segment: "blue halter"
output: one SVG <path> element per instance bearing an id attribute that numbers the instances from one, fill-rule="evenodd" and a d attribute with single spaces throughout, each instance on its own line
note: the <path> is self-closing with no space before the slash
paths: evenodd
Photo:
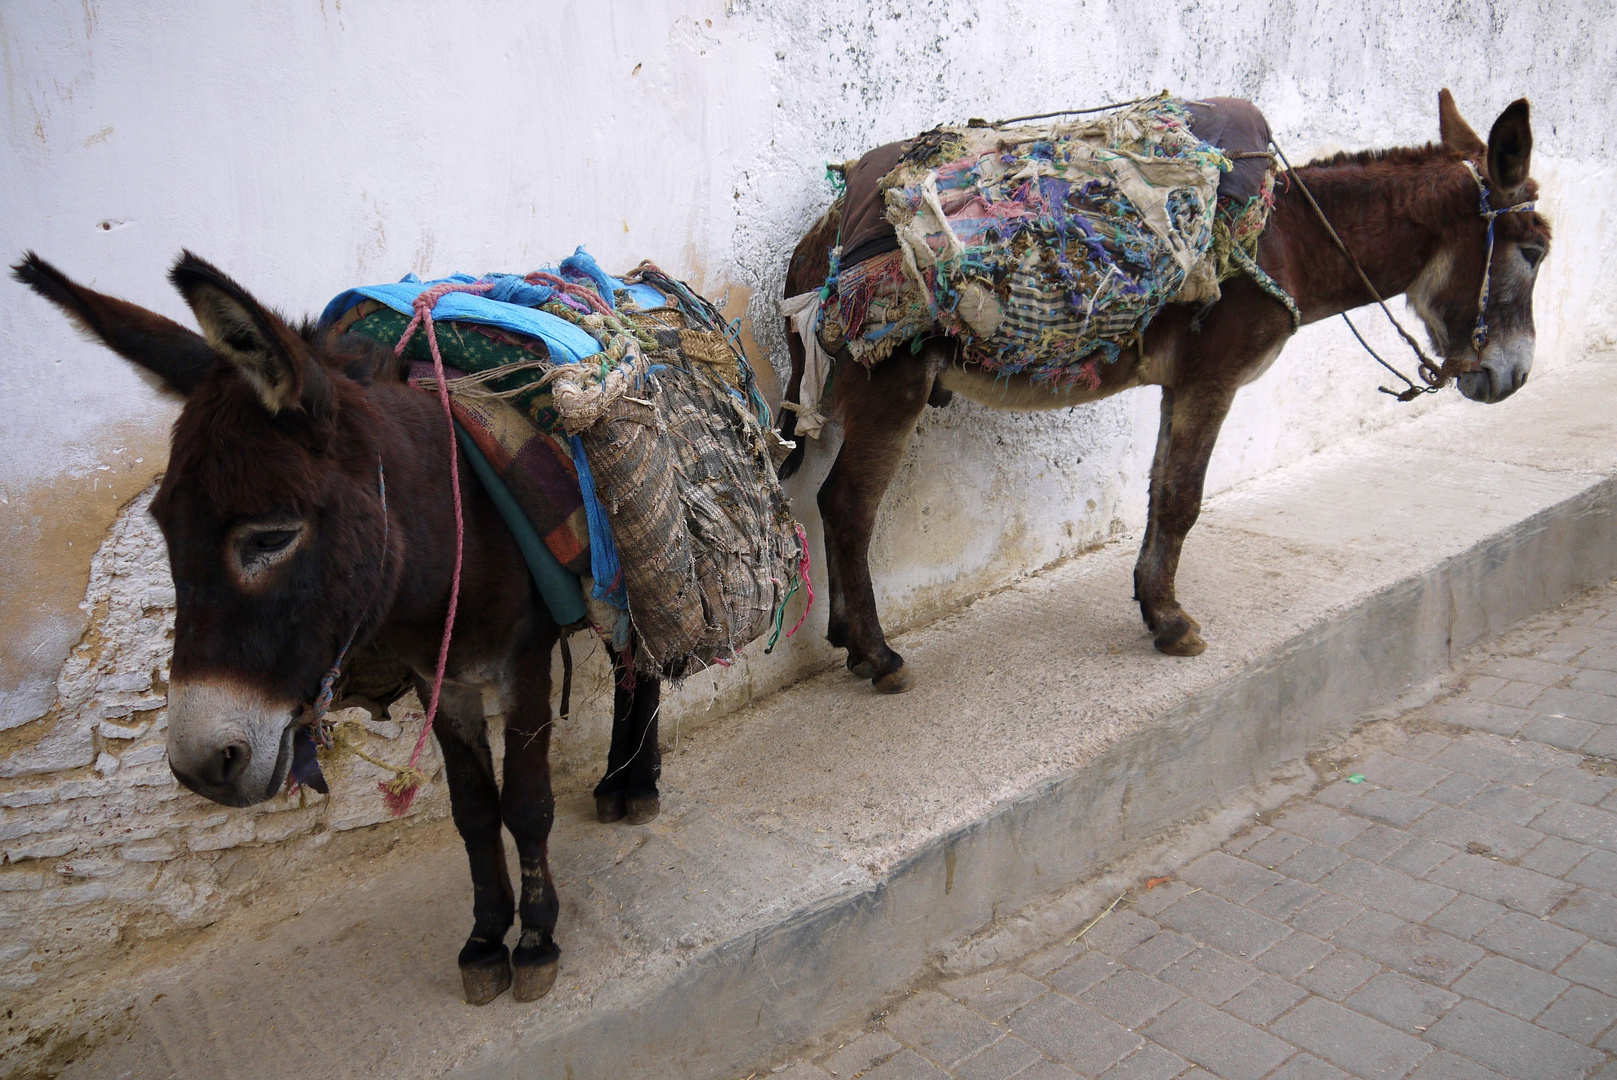
<path id="1" fill-rule="evenodd" d="M 1536 210 L 1536 202 L 1525 202 L 1499 209 L 1492 208 L 1489 191 L 1478 169 L 1469 159 L 1463 162 L 1479 188 L 1480 213 L 1487 221 L 1487 244 L 1483 277 L 1480 290 L 1477 322 L 1471 336 L 1471 342 L 1479 354 L 1487 339 L 1486 311 L 1491 291 L 1491 266 L 1495 243 L 1495 220 L 1503 214 Z"/>

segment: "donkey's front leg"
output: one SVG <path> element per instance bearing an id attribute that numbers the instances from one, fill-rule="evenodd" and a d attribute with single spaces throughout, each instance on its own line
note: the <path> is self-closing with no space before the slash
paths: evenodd
<path id="1" fill-rule="evenodd" d="M 555 817 L 548 752 L 552 724 L 550 705 L 550 651 L 558 636 L 552 627 L 518 652 L 515 659 L 516 684 L 512 706 L 506 717 L 504 776 L 500 812 L 517 845 L 521 871 L 521 935 L 511 958 L 515 976 L 513 995 L 519 1001 L 537 1000 L 552 989 L 558 973 L 560 951 L 553 938 L 560 904 L 548 862 L 548 841 Z"/>
<path id="2" fill-rule="evenodd" d="M 660 679 L 633 670 L 633 651 L 621 653 L 611 650 L 615 686 L 613 726 L 606 773 L 594 791 L 599 821 L 608 823 L 627 818 L 628 824 L 643 824 L 655 818 L 659 812 L 660 750 L 658 744 L 658 714 L 660 707 Z"/>
<path id="3" fill-rule="evenodd" d="M 458 958 L 467 1002 L 477 1005 L 489 1003 L 511 984 L 510 954 L 503 940 L 513 921 L 514 901 L 501 832 L 501 800 L 495 777 L 480 694 L 476 689 L 444 685 L 440 700 L 440 713 L 434 728 L 443 757 L 454 822 L 466 846 L 474 888 L 474 927 Z M 430 686 L 417 679 L 417 693 L 423 701 L 429 698 Z"/>
<path id="4" fill-rule="evenodd" d="M 874 365 L 868 372 L 844 359 L 834 373 L 836 399 L 844 430 L 842 448 L 817 497 L 825 528 L 827 564 L 831 591 L 828 639 L 833 646 L 846 646 L 850 671 L 871 678 L 877 690 L 900 693 L 910 685 L 903 658 L 887 645 L 879 620 L 867 559 L 879 504 L 897 468 L 941 366 L 948 362 L 950 346 L 930 345 L 921 356 L 898 354 Z"/>
<path id="5" fill-rule="evenodd" d="M 1205 477 L 1211 453 L 1234 396 L 1234 387 L 1210 382 L 1163 389 L 1157 448 L 1151 472 L 1148 525 L 1135 570 L 1135 595 L 1158 650 L 1171 655 L 1192 656 L 1205 651 L 1206 644 L 1199 634 L 1199 624 L 1185 612 L 1176 599 L 1175 581 L 1183 540 L 1199 516 Z"/>

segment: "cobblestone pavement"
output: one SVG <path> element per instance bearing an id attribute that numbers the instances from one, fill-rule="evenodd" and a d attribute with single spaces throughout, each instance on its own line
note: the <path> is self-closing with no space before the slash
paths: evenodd
<path id="1" fill-rule="evenodd" d="M 1508 636 L 1468 667 L 1436 703 L 1367 727 L 1336 752 L 1312 762 L 1326 784 L 1151 888 L 1143 882 L 1080 939 L 1061 941 L 1011 964 L 910 990 L 860 1031 L 840 1033 L 775 1075 L 784 1080 L 1068 1080 L 1074 1076 L 1110 1080 L 1332 1080 L 1349 1077 L 1423 1080 L 1617 1078 L 1617 589 L 1605 589 Z"/>

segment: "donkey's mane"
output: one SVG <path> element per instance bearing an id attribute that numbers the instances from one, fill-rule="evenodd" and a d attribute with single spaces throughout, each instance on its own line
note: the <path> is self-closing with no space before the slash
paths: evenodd
<path id="1" fill-rule="evenodd" d="M 1341 151 L 1328 156 L 1314 159 L 1306 163 L 1303 168 L 1329 168 L 1345 166 L 1366 166 L 1384 162 L 1392 164 L 1423 164 L 1435 156 L 1450 154 L 1439 144 L 1429 142 L 1419 147 L 1397 147 L 1356 151 Z"/>

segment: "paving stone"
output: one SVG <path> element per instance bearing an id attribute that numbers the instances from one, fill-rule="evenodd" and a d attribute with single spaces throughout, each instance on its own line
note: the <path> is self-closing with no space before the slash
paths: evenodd
<path id="1" fill-rule="evenodd" d="M 1213 1008 L 1193 997 L 1181 1001 L 1148 1025 L 1145 1032 L 1151 1039 L 1227 1080 L 1259 1080 L 1292 1055 L 1292 1049 L 1279 1039 Z"/>
<path id="2" fill-rule="evenodd" d="M 1617 899 L 1603 892 L 1580 888 L 1553 909 L 1548 917 L 1556 923 L 1611 944 L 1617 944 Z"/>
<path id="3" fill-rule="evenodd" d="M 1425 797 L 1444 804 L 1458 806 L 1467 801 L 1492 782 L 1484 778 L 1464 773 L 1451 773 L 1445 780 L 1425 793 Z"/>
<path id="4" fill-rule="evenodd" d="M 1082 995 L 1080 999 L 1084 1004 L 1132 1029 L 1140 1026 L 1183 996 L 1179 991 L 1151 977 L 1132 970 L 1124 969 L 1117 972 Z"/>
<path id="5" fill-rule="evenodd" d="M 1273 1024 L 1272 1030 L 1294 1044 L 1366 1080 L 1397 1080 L 1412 1071 L 1432 1050 L 1420 1041 L 1366 1016 L 1336 1003 L 1317 998 L 1311 998 Z"/>
<path id="6" fill-rule="evenodd" d="M 1617 999 L 1582 986 L 1573 986 L 1535 1020 L 1535 1024 L 1558 1032 L 1583 1043 L 1591 1043 L 1617 1020 Z"/>
<path id="7" fill-rule="evenodd" d="M 1493 1071 L 1446 1050 L 1439 1050 L 1426 1059 L 1408 1080 L 1508 1080 Z"/>
<path id="8" fill-rule="evenodd" d="M 1044 1060 L 1039 1051 L 1029 1044 L 1014 1036 L 1008 1036 L 956 1067 L 952 1071 L 955 1080 L 1008 1080 L 1035 1063 Z"/>
<path id="9" fill-rule="evenodd" d="M 1269 826 L 1257 825 L 1234 837 L 1225 843 L 1224 850 L 1232 855 L 1242 855 L 1251 848 L 1274 834 L 1276 830 Z"/>
<path id="10" fill-rule="evenodd" d="M 1540 715 L 1520 730 L 1521 737 L 1567 750 L 1576 750 L 1584 746 L 1603 729 L 1602 725 L 1583 720 L 1568 717 Z"/>
<path id="11" fill-rule="evenodd" d="M 1307 838 L 1280 831 L 1272 830 L 1270 834 L 1260 841 L 1242 852 L 1242 857 L 1268 869 L 1278 869 L 1279 865 L 1310 846 L 1311 842 Z"/>
<path id="12" fill-rule="evenodd" d="M 1617 855 L 1603 850 L 1590 850 L 1586 858 L 1564 876 L 1568 881 L 1617 895 Z"/>
<path id="13" fill-rule="evenodd" d="M 1064 938 L 1053 945 L 1034 953 L 1019 963 L 1018 967 L 1024 972 L 1035 978 L 1043 978 L 1052 972 L 1072 962 L 1089 951 L 1087 946 L 1081 941 L 1073 942 L 1068 938 Z"/>
<path id="14" fill-rule="evenodd" d="M 1380 970 L 1380 965 L 1354 952 L 1340 949 L 1297 976 L 1298 983 L 1315 994 L 1340 1002 Z"/>
<path id="15" fill-rule="evenodd" d="M 1251 1023 L 1262 1026 L 1271 1023 L 1274 1019 L 1294 1006 L 1307 996 L 1307 992 L 1275 976 L 1267 974 L 1222 1005 L 1223 1010 Z"/>
<path id="16" fill-rule="evenodd" d="M 1295 980 L 1334 951 L 1333 946 L 1305 934 L 1295 934 L 1284 942 L 1270 950 L 1256 961 L 1260 968 L 1287 979 Z"/>
<path id="17" fill-rule="evenodd" d="M 1356 918 L 1365 910 L 1362 906 L 1347 899 L 1333 894 L 1324 894 L 1292 917 L 1291 924 L 1295 930 L 1321 938 L 1327 938 Z"/>
<path id="18" fill-rule="evenodd" d="M 1543 796 L 1574 801 L 1591 805 L 1597 804 L 1617 790 L 1617 778 L 1598 775 L 1583 768 L 1572 766 L 1564 766 L 1552 769 L 1537 781 L 1534 788 L 1535 793 Z"/>
<path id="19" fill-rule="evenodd" d="M 1545 692 L 1546 688 L 1538 684 L 1516 681 L 1507 681 L 1486 699 L 1502 704 L 1517 707 L 1526 707 L 1532 704 L 1535 699 Z"/>
<path id="20" fill-rule="evenodd" d="M 1411 838 L 1407 832 L 1378 823 L 1341 847 L 1345 854 L 1374 862 L 1381 862 L 1410 842 Z"/>
<path id="21" fill-rule="evenodd" d="M 1047 991 L 1043 984 L 1022 973 L 999 970 L 988 974 L 993 978 L 974 976 L 945 983 L 939 987 L 940 991 L 956 999 L 991 1020 L 1000 1020 Z"/>
<path id="22" fill-rule="evenodd" d="M 1327 806 L 1339 809 L 1346 809 L 1373 788 L 1364 783 L 1354 784 L 1340 778 L 1314 793 L 1311 800 L 1313 804 Z"/>
<path id="23" fill-rule="evenodd" d="M 1418 732 L 1398 748 L 1398 755 L 1405 758 L 1426 762 L 1439 753 L 1454 741 L 1450 738 L 1431 732 Z M 1480 698 L 1485 698 L 1488 694 L 1483 693 L 1475 695 Z M 1477 679 L 1489 679 L 1485 676 L 1478 676 Z"/>
<path id="24" fill-rule="evenodd" d="M 1405 748 L 1400 748 L 1399 754 L 1377 753 L 1369 757 L 1358 770 L 1371 782 L 1381 787 L 1391 788 L 1414 795 L 1421 795 L 1449 776 L 1448 770 L 1403 756 Z"/>
<path id="25" fill-rule="evenodd" d="M 1078 1003 L 1056 995 L 1048 995 L 1019 1010 L 1010 1020 L 1011 1031 L 1050 1057 L 1088 1076 L 1096 1076 L 1145 1043 L 1144 1039 L 1111 1020 Z"/>
<path id="26" fill-rule="evenodd" d="M 1016 1074 L 1016 1080 L 1080 1080 L 1077 1073 L 1062 1066 L 1046 1061 L 1040 1060 L 1023 1072 Z"/>
<path id="27" fill-rule="evenodd" d="M 1517 859 L 1532 849 L 1543 839 L 1541 833 L 1476 812 L 1477 799 L 1473 799 L 1464 809 L 1441 806 L 1412 825 L 1412 831 L 1460 850 L 1481 854 L 1494 854 L 1506 859 Z M 1488 850 L 1478 852 L 1475 845 L 1483 845 Z M 1500 788 L 1499 784 L 1490 786 L 1490 790 Z"/>
<path id="28" fill-rule="evenodd" d="M 1462 810 L 1516 826 L 1527 825 L 1555 803 L 1555 799 L 1545 797 L 1533 790 L 1537 782 L 1530 782 L 1520 787 L 1491 783 L 1464 805 Z"/>
<path id="29" fill-rule="evenodd" d="M 1173 928 L 1237 956 L 1254 957 L 1292 933 L 1284 925 L 1203 892 L 1189 895 L 1160 914 L 1162 921 Z"/>
<path id="30" fill-rule="evenodd" d="M 1069 995 L 1078 996 L 1115 972 L 1117 968 L 1117 961 L 1104 953 L 1089 951 L 1070 963 L 1048 974 L 1043 981 Z"/>
<path id="31" fill-rule="evenodd" d="M 1617 695 L 1617 671 L 1598 668 L 1590 669 L 1577 670 L 1567 685 L 1571 689 L 1610 696 Z M 1583 669 L 1583 664 L 1577 666 Z"/>
<path id="32" fill-rule="evenodd" d="M 1525 1020 L 1531 1020 L 1550 1005 L 1569 986 L 1566 981 L 1542 971 L 1503 957 L 1491 956 L 1483 959 L 1452 985 L 1455 991 Z"/>
<path id="33" fill-rule="evenodd" d="M 1451 700 L 1428 707 L 1427 715 L 1436 721 L 1496 734 L 1514 735 L 1536 715 L 1529 710 L 1488 702 Z M 1447 767 L 1447 763 L 1434 758 L 1434 763 Z"/>
<path id="34" fill-rule="evenodd" d="M 1587 649 L 1571 662 L 1579 668 L 1589 670 L 1601 670 L 1617 672 L 1617 649 L 1595 646 Z"/>
<path id="35" fill-rule="evenodd" d="M 1342 1071 L 1308 1054 L 1299 1054 L 1270 1076 L 1269 1080 L 1340 1080 L 1347 1076 Z"/>
<path id="36" fill-rule="evenodd" d="M 1480 673 L 1508 680 L 1534 683 L 1542 687 L 1553 687 L 1565 680 L 1574 673 L 1566 665 L 1549 663 L 1543 661 L 1519 657 L 1508 657 L 1489 662 L 1479 668 Z"/>
<path id="37" fill-rule="evenodd" d="M 1090 949 L 1116 956 L 1123 954 L 1158 933 L 1161 927 L 1150 919 L 1131 911 L 1113 911 L 1088 930 L 1083 939 Z"/>
<path id="38" fill-rule="evenodd" d="M 1517 860 L 1517 865 L 1553 877 L 1564 878 L 1581 862 L 1592 853 L 1589 848 L 1558 837 L 1549 836 L 1544 838 L 1534 849 Z"/>
<path id="39" fill-rule="evenodd" d="M 1344 1002 L 1350 1007 L 1418 1037 L 1445 1012 L 1459 1002 L 1459 996 L 1426 982 L 1398 973 L 1386 973 L 1373 978 Z"/>
<path id="40" fill-rule="evenodd" d="M 1196 950 L 1198 946 L 1194 939 L 1170 930 L 1164 930 L 1122 956 L 1121 961 L 1130 967 L 1150 975 L 1155 975 L 1172 962 Z"/>
<path id="41" fill-rule="evenodd" d="M 1308 803 L 1302 803 L 1288 810 L 1276 823 L 1278 827 L 1327 845 L 1339 845 L 1351 839 L 1368 827 L 1369 823 L 1337 810 Z"/>
<path id="42" fill-rule="evenodd" d="M 1549 663 L 1559 665 L 1568 665 L 1587 647 L 1584 642 L 1564 639 L 1565 628 L 1554 632 L 1553 639 L 1533 650 L 1531 657 Z"/>
<path id="43" fill-rule="evenodd" d="M 1562 977 L 1593 988 L 1613 997 L 1617 997 L 1617 949 L 1602 942 L 1592 941 L 1585 945 L 1566 962 L 1557 969 L 1557 973 Z"/>
<path id="44" fill-rule="evenodd" d="M 1426 837 L 1414 837 L 1404 846 L 1385 859 L 1382 864 L 1419 878 L 1423 877 L 1436 867 L 1457 853 L 1456 849 Z"/>
<path id="45" fill-rule="evenodd" d="M 1572 689 L 1557 688 L 1545 690 L 1533 703 L 1534 710 L 1542 714 L 1557 715 L 1606 725 L 1617 723 L 1617 700 L 1601 694 L 1594 694 Z"/>
<path id="46" fill-rule="evenodd" d="M 1466 941 L 1471 939 L 1508 911 L 1503 906 L 1472 896 L 1461 894 L 1428 920 L 1427 925 Z"/>
<path id="47" fill-rule="evenodd" d="M 911 1049 L 903 1049 L 885 1062 L 864 1074 L 864 1080 L 949 1080 L 948 1074 Z"/>
<path id="48" fill-rule="evenodd" d="M 1282 922 L 1289 922 L 1296 913 L 1324 895 L 1318 887 L 1293 879 L 1282 879 L 1279 883 L 1246 902 L 1247 907 L 1269 918 Z"/>
<path id="49" fill-rule="evenodd" d="M 1564 801 L 1557 803 L 1532 822 L 1535 829 L 1580 843 L 1589 844 L 1611 851 L 1617 851 L 1617 815 L 1605 810 Z"/>
<path id="50" fill-rule="evenodd" d="M 1553 971 L 1586 941 L 1584 935 L 1557 926 L 1522 912 L 1511 911 L 1505 914 L 1473 939 L 1476 944 L 1486 949 L 1545 971 Z"/>
<path id="51" fill-rule="evenodd" d="M 1428 875 L 1427 881 L 1538 915 L 1546 915 L 1574 891 L 1573 887 L 1553 878 L 1501 862 L 1496 862 L 1480 856 L 1460 853 Z"/>
<path id="52" fill-rule="evenodd" d="M 1594 757 L 1607 758 L 1617 758 L 1617 727 L 1606 726 L 1599 731 L 1580 748 L 1580 753 Z M 1609 798 L 1602 804 L 1609 808 L 1613 799 Z"/>
<path id="53" fill-rule="evenodd" d="M 1354 802 L 1349 809 L 1353 814 L 1400 829 L 1406 828 L 1435 805 L 1432 801 L 1388 788 L 1375 788 Z"/>
<path id="54" fill-rule="evenodd" d="M 1422 924 L 1406 922 L 1378 912 L 1369 912 L 1335 935 L 1335 942 L 1410 975 L 1442 985 L 1450 984 L 1468 967 L 1482 957 L 1483 950 Z"/>
<path id="55" fill-rule="evenodd" d="M 1371 909 L 1383 911 L 1408 919 L 1421 920 L 1435 913 L 1453 898 L 1454 892 L 1443 884 L 1422 881 L 1396 870 L 1356 859 L 1344 864 L 1320 881 L 1321 888 L 1346 897 Z"/>
<path id="56" fill-rule="evenodd" d="M 1317 882 L 1328 873 L 1348 861 L 1350 857 L 1333 848 L 1318 844 L 1311 844 L 1301 852 L 1279 865 L 1276 869 L 1290 877 L 1307 882 Z"/>
<path id="57" fill-rule="evenodd" d="M 876 1032 L 861 1037 L 830 1054 L 820 1061 L 819 1066 L 832 1076 L 846 1080 L 891 1056 L 903 1047 L 886 1032 Z"/>
<path id="58" fill-rule="evenodd" d="M 1134 900 L 1134 910 L 1147 917 L 1152 917 L 1191 891 L 1192 887 L 1178 881 L 1171 881 L 1140 891 Z"/>
<path id="59" fill-rule="evenodd" d="M 1429 1041 L 1466 1056 L 1509 1077 L 1579 1077 L 1605 1061 L 1604 1054 L 1545 1029 L 1534 1026 L 1477 1002 L 1462 1001 L 1425 1034 Z"/>
<path id="60" fill-rule="evenodd" d="M 906 998 L 885 1017 L 884 1026 L 899 1041 L 916 1050 L 937 1064 L 948 1067 L 976 1053 L 998 1039 L 1004 1033 L 973 1011 L 934 991 L 925 991 Z"/>
<path id="61" fill-rule="evenodd" d="M 1215 949 L 1203 947 L 1168 966 L 1159 976 L 1164 982 L 1215 1005 L 1220 1005 L 1258 979 L 1261 973 L 1246 964 Z"/>
<path id="62" fill-rule="evenodd" d="M 1220 851 L 1214 851 L 1187 865 L 1178 875 L 1181 880 L 1237 903 L 1245 903 L 1265 890 L 1283 880 L 1282 875 Z"/>
<path id="63" fill-rule="evenodd" d="M 817 1067 L 801 1060 L 792 1064 L 780 1072 L 771 1074 L 774 1080 L 829 1080 L 827 1073 Z"/>
<path id="64" fill-rule="evenodd" d="M 1190 1063 L 1156 1044 L 1148 1043 L 1137 1052 L 1125 1059 L 1103 1075 L 1102 1080 L 1171 1080 L 1189 1067 Z"/>
<path id="65" fill-rule="evenodd" d="M 1464 773 L 1499 783 L 1518 784 L 1535 781 L 1550 768 L 1528 756 L 1494 744 L 1501 741 L 1467 738 L 1458 741 L 1435 758 L 1433 763 L 1460 773 Z"/>

